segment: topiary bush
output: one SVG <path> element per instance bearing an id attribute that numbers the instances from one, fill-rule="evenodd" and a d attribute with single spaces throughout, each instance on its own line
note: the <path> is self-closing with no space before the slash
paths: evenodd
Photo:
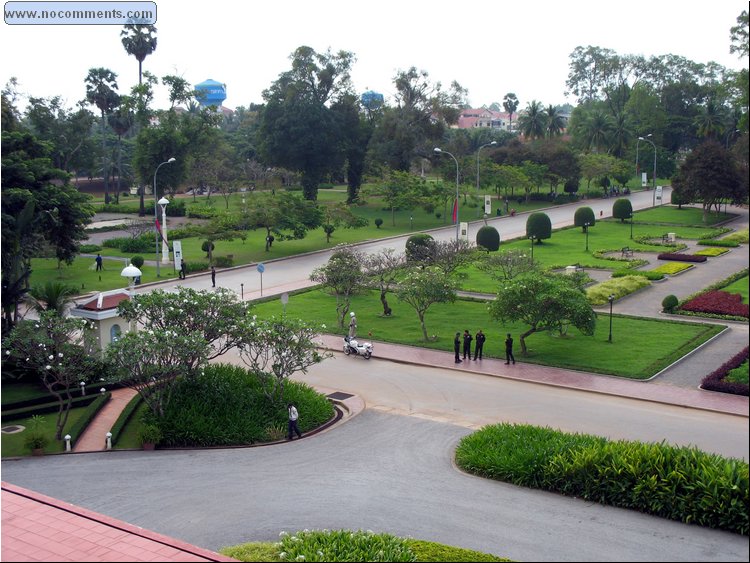
<path id="1" fill-rule="evenodd" d="M 664 312 L 668 313 L 672 313 L 677 307 L 679 303 L 678 298 L 674 295 L 670 294 L 663 299 L 661 304 Z"/>
<path id="2" fill-rule="evenodd" d="M 434 253 L 435 241 L 431 235 L 424 233 L 419 233 L 409 237 L 405 245 L 405 253 L 407 261 L 414 262 L 428 262 L 432 260 Z"/>
<path id="3" fill-rule="evenodd" d="M 591 207 L 584 206 L 576 209 L 574 216 L 574 225 L 577 227 L 581 227 L 585 233 L 587 223 L 590 226 L 595 226 L 596 220 L 595 213 Z"/>
<path id="4" fill-rule="evenodd" d="M 374 223 L 378 229 L 380 228 L 383 223 L 383 219 L 381 218 L 376 218 L 374 221 Z"/>
<path id="5" fill-rule="evenodd" d="M 612 213 L 614 218 L 620 219 L 622 223 L 623 222 L 631 217 L 633 210 L 632 205 L 629 199 L 622 198 L 616 200 L 613 205 L 613 209 Z"/>
<path id="6" fill-rule="evenodd" d="M 538 212 L 530 214 L 527 220 L 526 227 L 526 237 L 529 238 L 534 237 L 540 245 L 542 240 L 551 238 L 552 230 L 552 225 L 549 217 L 546 213 Z"/>
<path id="7" fill-rule="evenodd" d="M 212 252 L 215 248 L 215 246 L 213 242 L 209 240 L 205 240 L 202 244 L 201 247 L 202 251 L 207 253 L 206 254 L 207 259 L 209 256 L 209 252 Z"/>
<path id="8" fill-rule="evenodd" d="M 138 255 L 131 257 L 131 264 L 137 268 L 141 268 L 145 262 L 143 257 L 139 255 Z"/>
<path id="9" fill-rule="evenodd" d="M 489 252 L 494 252 L 498 250 L 500 246 L 500 235 L 497 229 L 491 226 L 485 225 L 478 230 L 476 237 L 476 245 Z"/>

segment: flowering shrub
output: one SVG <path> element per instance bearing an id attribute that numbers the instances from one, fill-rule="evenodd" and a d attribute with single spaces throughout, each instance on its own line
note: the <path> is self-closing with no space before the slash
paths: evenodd
<path id="1" fill-rule="evenodd" d="M 656 257 L 660 260 L 673 260 L 687 262 L 707 262 L 707 256 L 694 255 L 675 253 L 661 253 Z"/>
<path id="2" fill-rule="evenodd" d="M 692 264 L 681 262 L 670 262 L 653 269 L 652 272 L 662 273 L 668 275 L 675 275 L 695 266 Z"/>
<path id="3" fill-rule="evenodd" d="M 718 290 L 713 290 L 699 295 L 683 304 L 680 309 L 686 311 L 715 314 L 739 316 L 749 318 L 749 308 L 747 304 L 743 304 L 741 295 Z"/>
<path id="4" fill-rule="evenodd" d="M 749 348 L 745 347 L 743 351 L 740 352 L 710 374 L 704 378 L 701 384 L 701 388 L 708 390 L 747 396 L 749 395 L 749 388 L 747 384 L 729 382 L 725 380 L 726 375 L 732 370 L 738 367 L 748 360 L 749 354 Z"/>
<path id="5" fill-rule="evenodd" d="M 376 535 L 373 531 L 325 530 L 305 530 L 291 535 L 284 532 L 280 534 L 279 550 L 279 559 L 286 561 L 416 561 L 415 555 L 409 548 L 405 540 L 386 533 Z"/>
<path id="6" fill-rule="evenodd" d="M 695 253 L 696 256 L 701 256 L 714 257 L 722 255 L 728 252 L 728 249 L 724 248 L 714 247 L 703 249 L 696 252 Z"/>

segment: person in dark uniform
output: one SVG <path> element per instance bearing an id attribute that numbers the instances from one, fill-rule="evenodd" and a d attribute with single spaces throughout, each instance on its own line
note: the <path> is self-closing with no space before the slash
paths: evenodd
<path id="1" fill-rule="evenodd" d="M 483 346 L 486 339 L 485 335 L 481 329 L 479 329 L 475 336 L 475 347 L 474 360 L 477 360 L 477 357 L 480 361 L 482 358 Z"/>
<path id="2" fill-rule="evenodd" d="M 513 339 L 510 333 L 508 333 L 505 342 L 506 361 L 506 365 L 511 363 L 515 364 L 515 359 L 513 353 Z"/>
<path id="3" fill-rule="evenodd" d="M 463 335 L 463 359 L 467 359 L 471 360 L 471 343 L 473 339 L 472 335 L 469 332 L 467 328 Z"/>
<path id="4" fill-rule="evenodd" d="M 459 356 L 460 352 L 461 340 L 461 333 L 457 331 L 454 340 L 455 363 L 462 363 L 462 361 Z"/>

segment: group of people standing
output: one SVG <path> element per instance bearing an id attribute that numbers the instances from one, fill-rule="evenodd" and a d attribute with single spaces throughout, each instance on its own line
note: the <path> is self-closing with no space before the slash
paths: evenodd
<path id="1" fill-rule="evenodd" d="M 463 350 L 463 359 L 467 359 L 472 360 L 472 341 L 475 342 L 473 360 L 482 360 L 483 348 L 486 338 L 481 328 L 473 337 L 467 328 L 462 336 L 460 332 L 456 332 L 454 340 L 455 363 L 463 363 L 460 355 Z M 506 365 L 511 363 L 515 364 L 515 359 L 513 353 L 513 339 L 508 332 L 505 342 Z"/>

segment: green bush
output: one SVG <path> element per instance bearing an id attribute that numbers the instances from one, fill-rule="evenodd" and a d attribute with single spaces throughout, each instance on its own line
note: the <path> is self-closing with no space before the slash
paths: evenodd
<path id="1" fill-rule="evenodd" d="M 674 295 L 670 294 L 663 299 L 661 304 L 664 312 L 671 313 L 676 309 L 679 304 L 679 299 Z"/>
<path id="2" fill-rule="evenodd" d="M 141 268 L 145 262 L 143 257 L 139 255 L 138 255 L 131 257 L 131 264 L 137 268 Z"/>
<path id="3" fill-rule="evenodd" d="M 191 204 L 187 206 L 186 213 L 187 217 L 194 218 L 199 218 L 208 219 L 212 218 L 218 214 L 217 210 L 213 206 L 205 204 Z"/>
<path id="4" fill-rule="evenodd" d="M 229 256 L 214 256 L 214 266 L 221 268 L 228 268 L 234 265 L 233 257 Z"/>
<path id="5" fill-rule="evenodd" d="M 112 442 L 113 446 L 116 445 L 122 431 L 131 419 L 133 414 L 143 401 L 142 395 L 138 394 L 125 406 L 110 430 L 112 434 Z"/>
<path id="6" fill-rule="evenodd" d="M 208 262 L 185 262 L 186 274 L 209 270 L 210 267 Z"/>
<path id="7" fill-rule="evenodd" d="M 509 482 L 517 485 L 548 490 L 594 502 L 630 509 L 671 519 L 748 535 L 748 463 L 703 452 L 694 447 L 676 447 L 661 443 L 645 443 L 626 441 L 612 441 L 592 435 L 570 434 L 548 428 L 504 423 L 486 427 L 462 439 L 456 451 L 456 463 L 465 470 L 486 477 Z"/>
<path id="8" fill-rule="evenodd" d="M 93 244 L 84 244 L 79 247 L 79 253 L 86 254 L 96 253 L 100 252 L 103 248 L 99 245 Z"/>
<path id="9" fill-rule="evenodd" d="M 374 221 L 374 223 L 378 229 L 380 228 L 383 223 L 383 219 L 381 218 L 376 218 Z"/>
<path id="10" fill-rule="evenodd" d="M 665 277 L 664 273 L 647 270 L 646 271 L 625 269 L 614 271 L 611 275 L 612 278 L 617 278 L 627 276 L 641 276 L 647 279 L 652 281 L 656 281 L 664 279 Z"/>
<path id="11" fill-rule="evenodd" d="M 286 381 L 283 404 L 272 404 L 265 396 L 258 378 L 243 367 L 221 364 L 210 364 L 198 377 L 181 381 L 176 387 L 163 418 L 156 419 L 152 414 L 147 419 L 148 423 L 158 425 L 164 436 L 160 443 L 165 446 L 222 446 L 239 445 L 270 441 L 282 437 L 287 423 L 286 402 L 295 402 L 299 412 L 299 426 L 302 433 L 314 429 L 331 419 L 334 412 L 331 403 L 322 395 L 302 382 Z"/>
<path id="12" fill-rule="evenodd" d="M 713 240 L 711 239 L 703 239 L 698 242 L 698 245 L 727 248 L 735 248 L 740 246 L 740 244 L 734 240 L 720 239 Z"/>
<path id="13" fill-rule="evenodd" d="M 586 289 L 586 295 L 592 305 L 602 305 L 608 302 L 609 295 L 613 295 L 618 298 L 628 295 L 644 287 L 647 287 L 651 282 L 643 276 L 630 275 L 619 278 L 608 280 Z"/>
<path id="14" fill-rule="evenodd" d="M 290 561 L 379 561 L 402 562 L 416 561 L 415 555 L 409 548 L 406 540 L 389 534 L 376 534 L 370 531 L 328 530 L 306 530 L 292 535 L 282 532 L 280 551 L 286 554 L 282 559 Z"/>
<path id="15" fill-rule="evenodd" d="M 584 206 L 576 209 L 574 216 L 574 225 L 585 229 L 585 225 L 588 223 L 589 226 L 594 226 L 596 222 L 596 217 L 594 212 L 592 208 Z"/>
<path id="16" fill-rule="evenodd" d="M 405 253 L 407 261 L 413 262 L 418 261 L 430 261 L 433 257 L 435 241 L 431 235 L 424 233 L 418 233 L 409 237 L 405 245 Z"/>
<path id="17" fill-rule="evenodd" d="M 476 237 L 476 242 L 477 246 L 484 250 L 493 252 L 498 250 L 500 246 L 500 235 L 498 231 L 495 227 L 484 225 L 478 231 Z"/>
<path id="18" fill-rule="evenodd" d="M 201 247 L 201 251 L 206 252 L 206 257 L 210 256 L 209 255 L 209 252 L 211 252 L 215 249 L 215 245 L 212 241 L 208 240 L 206 240 L 202 243 Z"/>
<path id="19" fill-rule="evenodd" d="M 546 213 L 538 212 L 530 214 L 527 220 L 526 227 L 526 238 L 531 238 L 532 236 L 541 243 L 542 240 L 551 238 L 552 232 L 552 225 L 549 217 Z"/>
<path id="20" fill-rule="evenodd" d="M 612 210 L 613 218 L 619 219 L 623 222 L 631 217 L 633 210 L 632 205 L 629 199 L 624 198 L 620 198 L 615 201 L 613 205 L 613 212 Z"/>
<path id="21" fill-rule="evenodd" d="M 167 205 L 166 210 L 166 215 L 169 217 L 184 217 L 186 214 L 186 206 L 185 201 L 180 199 L 172 198 L 169 205 Z"/>
<path id="22" fill-rule="evenodd" d="M 158 445 L 163 440 L 163 434 L 159 426 L 152 423 L 142 425 L 138 434 L 138 438 L 141 445 L 146 444 L 153 444 Z"/>

